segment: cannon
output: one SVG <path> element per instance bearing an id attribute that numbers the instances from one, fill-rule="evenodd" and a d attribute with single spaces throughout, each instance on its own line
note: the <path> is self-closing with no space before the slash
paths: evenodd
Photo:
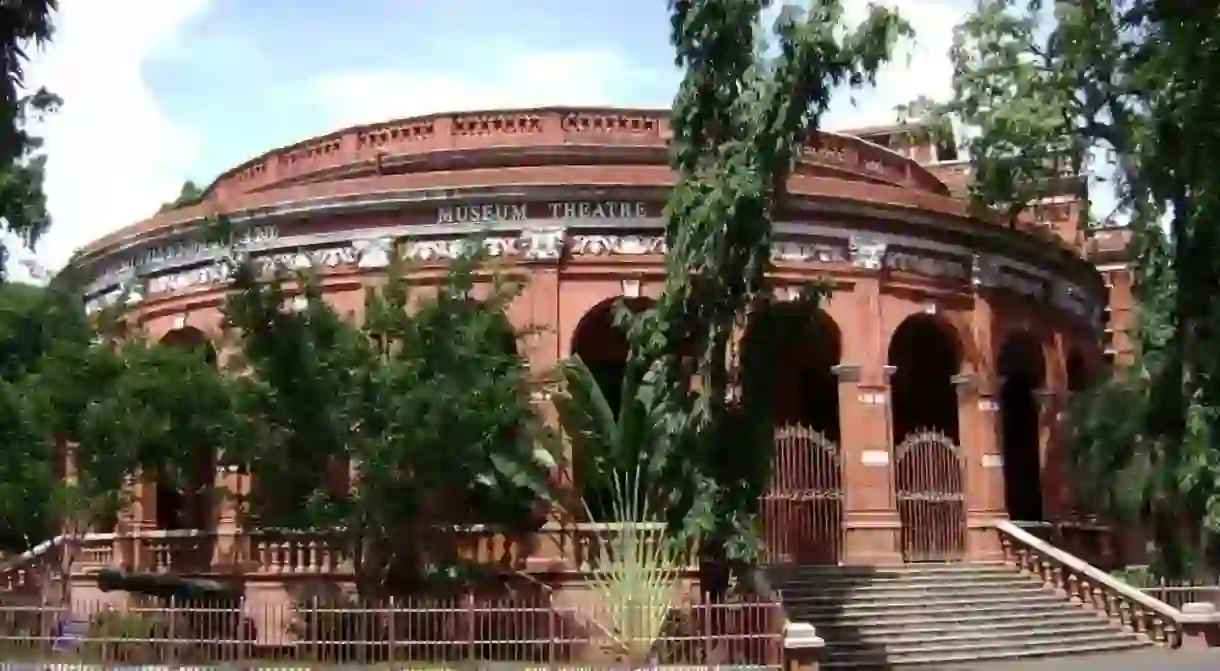
<path id="1" fill-rule="evenodd" d="M 104 592 L 123 591 L 166 599 L 179 603 L 205 601 L 214 602 L 231 600 L 235 602 L 242 598 L 245 589 L 242 585 L 207 579 L 187 578 L 171 574 L 137 573 L 105 568 L 96 577 L 98 587 Z"/>

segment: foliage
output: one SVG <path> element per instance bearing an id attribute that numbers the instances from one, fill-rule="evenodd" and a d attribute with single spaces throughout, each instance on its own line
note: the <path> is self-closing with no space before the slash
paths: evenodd
<path id="1" fill-rule="evenodd" d="M 10 282 L 0 287 L 0 438 L 5 446 L 0 460 L 0 519 L 4 520 L 0 533 L 0 549 L 20 552 L 53 535 L 60 496 L 58 454 L 52 441 L 47 440 L 35 413 L 30 391 L 31 375 L 45 365 L 44 358 L 53 350 L 87 346 L 89 332 L 78 304 L 68 293 Z"/>
<path id="2" fill-rule="evenodd" d="M 41 139 L 27 133 L 27 119 L 56 109 L 61 100 L 43 89 L 30 93 L 24 87 L 24 63 L 27 59 L 26 49 L 30 44 L 41 45 L 51 38 L 52 30 L 51 15 L 58 3 L 54 0 L 17 0 L 0 5 L 0 60 L 4 65 L 3 94 L 0 123 L 0 220 L 27 245 L 33 245 L 51 224 L 43 189 L 46 157 L 36 154 L 42 144 Z M 6 259 L 0 245 L 0 262 Z M 0 279 L 3 279 L 3 263 L 0 264 Z"/>
<path id="3" fill-rule="evenodd" d="M 760 12 L 771 4 L 763 0 L 671 0 L 671 40 L 684 76 L 673 106 L 671 162 L 679 178 L 666 207 L 667 279 L 659 304 L 633 321 L 630 332 L 632 366 L 639 366 L 640 394 L 652 397 L 651 421 L 660 433 L 644 486 L 664 496 L 660 503 L 670 530 L 677 536 L 702 541 L 702 556 L 711 565 L 752 561 L 758 549 L 754 509 L 768 475 L 771 450 L 768 408 L 748 398 L 769 386 L 770 372 L 741 357 L 732 333 L 750 329 L 753 316 L 764 313 L 773 294 L 765 276 L 770 267 L 771 219 L 782 203 L 785 185 L 801 141 L 817 141 L 814 132 L 836 86 L 869 84 L 898 38 L 910 32 L 906 23 L 889 10 L 873 6 L 864 22 L 853 30 L 844 26 L 842 4 L 834 0 L 817 0 L 806 10 L 785 6 L 775 26 L 777 41 L 773 56 L 760 50 Z M 721 591 L 728 584 L 707 574 L 710 591 Z"/>
<path id="4" fill-rule="evenodd" d="M 175 200 L 165 203 L 159 208 L 158 213 L 162 213 L 176 209 L 197 204 L 204 198 L 204 191 L 200 188 L 191 180 L 188 180 L 183 183 L 178 196 Z"/>
<path id="5" fill-rule="evenodd" d="M 1054 4 L 1033 0 L 982 0 L 956 33 L 954 48 L 954 98 L 928 114 L 933 126 L 942 130 L 953 119 L 974 133 L 967 146 L 977 178 L 973 192 L 979 202 L 1017 212 L 1034 198 L 1063 193 L 1062 172 L 1094 171 L 1094 181 L 1108 180 L 1115 190 L 1119 219 L 1127 219 L 1134 232 L 1138 298 L 1142 301 L 1136 365 L 1076 401 L 1069 444 L 1079 483 L 1100 512 L 1137 519 L 1151 529 L 1161 553 L 1158 569 L 1171 578 L 1206 568 L 1201 561 L 1220 530 L 1220 463 L 1213 448 L 1217 425 L 1220 361 L 1213 344 L 1220 335 L 1220 314 L 1213 298 L 1220 283 L 1220 238 L 1217 234 L 1220 138 L 1212 117 L 1220 98 L 1219 27 L 1208 3 L 1175 3 L 1162 0 L 1093 0 Z M 1101 174 L 1098 159 L 1113 158 L 1113 175 Z M 1097 484 L 1131 487 L 1123 493 Z"/>
<path id="6" fill-rule="evenodd" d="M 579 356 L 573 356 L 559 364 L 560 390 L 553 398 L 553 403 L 571 449 L 575 470 L 580 476 L 584 504 L 589 516 L 607 522 L 618 521 L 613 493 L 617 485 L 618 474 L 631 472 L 654 456 L 661 437 L 652 419 L 654 398 L 648 386 L 640 387 L 637 367 L 629 367 L 625 373 L 620 396 L 620 408 L 614 412 L 593 374 Z"/>
<path id="7" fill-rule="evenodd" d="M 616 653 L 621 655 L 636 669 L 649 661 L 674 608 L 685 556 L 661 534 L 662 521 L 652 507 L 642 485 L 641 470 L 638 465 L 635 471 L 612 472 L 607 476 L 611 483 L 613 519 L 621 524 L 617 529 L 597 532 L 597 570 L 589 579 L 590 586 L 603 611 L 595 623 L 611 641 Z"/>
<path id="8" fill-rule="evenodd" d="M 331 530 L 355 563 L 362 589 L 385 584 L 406 588 L 459 566 L 452 525 L 483 523 L 522 533 L 538 529 L 551 496 L 550 471 L 556 467 L 553 441 L 533 409 L 530 378 L 505 312 L 519 290 L 494 273 L 484 272 L 482 256 L 472 253 L 454 262 L 432 291 L 415 289 L 402 266 L 393 267 L 385 284 L 366 291 L 362 323 L 347 317 L 323 300 L 321 283 L 310 273 L 277 273 L 265 283 L 258 267 L 249 261 L 239 264 L 225 311 L 228 326 L 238 331 L 239 412 L 250 420 L 250 437 L 226 459 L 248 466 L 258 486 L 249 501 L 249 511 L 263 526 Z"/>
<path id="9" fill-rule="evenodd" d="M 65 484 L 65 514 L 72 529 L 80 530 L 111 517 L 125 501 L 131 483 L 141 474 L 182 490 L 210 483 L 211 473 L 196 472 L 210 451 L 229 445 L 237 434 L 230 382 L 199 349 L 149 341 L 134 333 L 99 338 L 83 346 L 60 346 L 43 359 L 38 370 L 27 379 L 27 391 L 46 440 L 60 446 L 71 444 L 76 477 Z"/>

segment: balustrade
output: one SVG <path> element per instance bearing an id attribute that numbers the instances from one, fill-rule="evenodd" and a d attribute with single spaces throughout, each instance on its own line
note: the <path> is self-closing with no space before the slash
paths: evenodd
<path id="1" fill-rule="evenodd" d="M 479 525 L 455 528 L 453 532 L 458 553 L 463 559 L 480 564 L 495 564 L 512 570 L 523 571 L 541 567 L 545 570 L 586 572 L 596 570 L 602 557 L 602 546 L 624 530 L 623 524 L 552 524 L 533 534 L 513 535 Z M 219 541 L 215 532 L 191 530 L 152 530 L 133 534 L 87 534 L 75 540 L 73 572 L 79 575 L 93 574 L 104 568 L 117 567 L 139 571 L 188 573 L 213 571 L 214 547 Z M 241 566 L 248 575 L 278 576 L 291 575 L 349 575 L 353 567 L 333 534 L 274 530 L 236 533 L 226 546 L 233 548 L 232 564 Z M 650 536 L 650 542 L 659 542 L 664 529 L 663 524 L 643 524 L 636 527 Z M 2 574 L 11 582 L 19 577 L 14 569 Z M 531 566 L 531 559 L 543 562 Z"/>
<path id="2" fill-rule="evenodd" d="M 1182 646 L 1187 637 L 1211 641 L 1220 629 L 1220 614 L 1185 613 L 1128 585 L 1082 560 L 1047 543 L 1010 522 L 1002 521 L 995 524 L 1006 560 L 1021 570 L 1039 578 L 1046 584 L 1064 593 L 1069 599 L 1101 613 L 1137 634 L 1142 634 L 1158 645 L 1175 648 Z"/>

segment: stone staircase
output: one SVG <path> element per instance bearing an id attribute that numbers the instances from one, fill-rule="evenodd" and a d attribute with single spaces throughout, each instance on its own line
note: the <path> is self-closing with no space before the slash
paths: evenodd
<path id="1" fill-rule="evenodd" d="M 980 661 L 1110 652 L 1151 646 L 1147 639 L 1128 632 L 1081 605 L 1071 603 L 1039 581 L 1004 563 L 934 564 L 886 567 L 773 567 L 768 574 L 773 586 L 779 589 L 791 620 L 812 623 L 827 645 L 822 668 L 884 669 L 894 666 L 936 666 Z"/>

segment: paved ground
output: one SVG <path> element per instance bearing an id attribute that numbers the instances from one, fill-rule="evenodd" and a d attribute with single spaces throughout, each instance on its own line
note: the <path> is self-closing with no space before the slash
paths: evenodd
<path id="1" fill-rule="evenodd" d="M 1125 671 L 1129 669 L 1133 671 L 1220 671 L 1220 649 L 1207 651 L 1182 651 L 1152 650 L 1099 655 L 1093 655 L 1013 662 L 978 663 L 974 665 L 947 667 L 945 671 Z"/>

